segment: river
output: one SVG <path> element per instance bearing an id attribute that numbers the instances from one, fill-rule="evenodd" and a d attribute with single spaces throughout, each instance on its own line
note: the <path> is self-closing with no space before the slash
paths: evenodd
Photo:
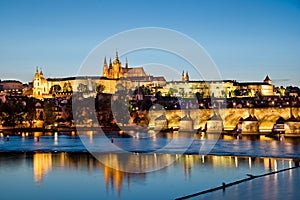
<path id="1" fill-rule="evenodd" d="M 173 199 L 201 191 L 220 186 L 222 182 L 227 183 L 246 178 L 246 174 L 259 175 L 292 167 L 299 166 L 300 152 L 300 146 L 297 140 L 293 139 L 278 140 L 270 138 L 244 137 L 240 139 L 230 136 L 226 136 L 219 139 L 196 136 L 190 137 L 186 135 L 182 136 L 168 133 L 155 137 L 140 138 L 134 137 L 124 137 L 114 134 L 107 136 L 92 132 L 88 132 L 80 136 L 72 134 L 59 133 L 55 134 L 47 134 L 35 133 L 21 136 L 10 136 L 9 140 L 5 137 L 0 138 L 0 186 L 1 199 L 15 200 L 20 199 L 71 199 L 75 200 L 84 199 Z M 300 194 L 298 188 L 300 181 L 300 168 L 291 170 L 245 182 L 228 188 L 196 197 L 191 199 L 237 199 L 241 198 L 254 199 L 297 199 Z"/>

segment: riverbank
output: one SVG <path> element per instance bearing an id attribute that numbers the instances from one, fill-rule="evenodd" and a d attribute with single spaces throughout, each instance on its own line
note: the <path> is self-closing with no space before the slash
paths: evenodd
<path id="1" fill-rule="evenodd" d="M 8 127 L 0 127 L 0 133 L 2 136 L 11 135 L 33 135 L 34 133 L 38 133 L 41 135 L 50 135 L 56 132 L 63 133 L 66 135 L 76 135 L 82 132 L 90 131 L 95 132 L 102 132 L 107 134 L 111 133 L 123 135 L 134 136 L 137 129 L 133 129 L 131 130 L 129 126 L 125 131 L 121 129 L 117 126 L 111 127 L 86 127 L 88 126 L 82 127 L 69 127 L 66 126 L 62 127 L 54 127 L 46 129 L 46 128 L 35 127 L 33 128 Z M 166 130 L 159 131 L 161 133 L 170 133 L 174 132 L 189 133 L 199 135 L 205 135 L 209 134 L 213 135 L 214 134 L 222 136 L 232 136 L 237 138 L 240 137 L 253 137 L 253 138 L 262 136 L 267 137 L 274 138 L 279 140 L 285 138 L 300 138 L 300 134 L 284 133 L 286 134 L 278 134 L 271 132 L 244 133 L 239 133 L 235 130 L 225 131 L 213 133 L 214 132 L 208 133 L 205 130 L 197 129 L 190 131 L 181 131 L 177 129 L 170 129 Z M 152 130 L 156 135 L 157 131 Z"/>

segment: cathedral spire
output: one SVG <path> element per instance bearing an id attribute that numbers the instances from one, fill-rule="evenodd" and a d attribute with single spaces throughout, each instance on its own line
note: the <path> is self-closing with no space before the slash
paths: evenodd
<path id="1" fill-rule="evenodd" d="M 189 76 L 187 71 L 186 74 L 185 81 L 188 82 L 189 80 Z"/>
<path id="2" fill-rule="evenodd" d="M 111 57 L 109 63 L 109 68 L 113 68 L 112 67 Z"/>
<path id="3" fill-rule="evenodd" d="M 104 65 L 107 65 L 106 57 L 105 55 L 104 61 Z"/>
<path id="4" fill-rule="evenodd" d="M 186 81 L 185 80 L 184 69 L 182 72 L 182 82 Z"/>
<path id="5" fill-rule="evenodd" d="M 126 56 L 126 63 L 125 67 L 128 68 L 128 60 Z"/>
<path id="6" fill-rule="evenodd" d="M 104 61 L 104 62 L 102 74 L 103 77 L 107 77 L 108 73 L 108 68 L 106 58 L 105 56 Z"/>
<path id="7" fill-rule="evenodd" d="M 116 48 L 116 58 L 114 59 L 118 60 L 119 59 L 118 56 L 118 50 Z"/>

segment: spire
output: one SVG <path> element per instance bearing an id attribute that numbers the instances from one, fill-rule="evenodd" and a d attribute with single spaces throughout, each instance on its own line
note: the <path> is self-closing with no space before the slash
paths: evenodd
<path id="1" fill-rule="evenodd" d="M 125 67 L 128 68 L 128 60 L 126 56 L 126 63 Z"/>
<path id="2" fill-rule="evenodd" d="M 102 76 L 107 77 L 108 73 L 108 68 L 106 60 L 106 56 L 104 59 L 104 63 L 103 67 Z"/>
<path id="3" fill-rule="evenodd" d="M 184 69 L 182 72 L 182 82 L 186 81 L 185 80 L 184 75 Z"/>
<path id="4" fill-rule="evenodd" d="M 109 68 L 113 68 L 112 67 L 111 57 L 109 63 Z"/>
<path id="5" fill-rule="evenodd" d="M 104 66 L 107 65 L 106 58 L 106 57 L 105 55 L 104 62 Z"/>
<path id="6" fill-rule="evenodd" d="M 118 50 L 116 48 L 116 60 L 118 60 Z"/>
<path id="7" fill-rule="evenodd" d="M 270 84 L 271 85 L 272 84 L 272 80 L 270 79 L 268 75 L 267 75 L 265 79 L 264 78 L 264 82 Z"/>
<path id="8" fill-rule="evenodd" d="M 44 79 L 44 74 L 43 76 L 42 68 L 40 68 L 40 78 L 43 79 Z"/>
<path id="9" fill-rule="evenodd" d="M 189 76 L 187 71 L 186 74 L 185 81 L 189 81 Z"/>
<path id="10" fill-rule="evenodd" d="M 36 71 L 34 77 L 34 79 L 38 79 L 39 77 L 38 66 L 36 66 Z"/>

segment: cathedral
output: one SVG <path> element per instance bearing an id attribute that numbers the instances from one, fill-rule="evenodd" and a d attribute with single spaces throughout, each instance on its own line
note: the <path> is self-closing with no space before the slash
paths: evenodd
<path id="1" fill-rule="evenodd" d="M 124 68 L 121 63 L 118 56 L 118 52 L 116 51 L 115 59 L 112 63 L 110 58 L 109 65 L 107 65 L 106 57 L 105 59 L 104 57 L 104 62 L 102 74 L 102 77 L 110 79 L 118 79 L 122 77 L 147 77 L 147 76 L 143 68 L 142 67 L 130 68 L 128 66 L 128 60 L 126 57 L 126 63 Z"/>

